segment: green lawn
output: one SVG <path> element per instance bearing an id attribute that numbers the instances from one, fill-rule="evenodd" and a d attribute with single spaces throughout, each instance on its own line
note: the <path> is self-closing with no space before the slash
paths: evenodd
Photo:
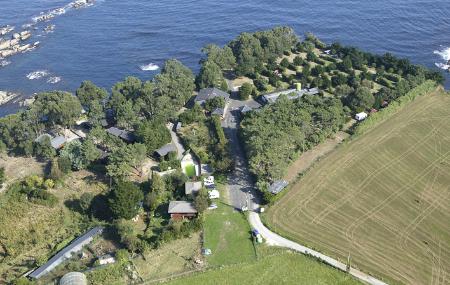
<path id="1" fill-rule="evenodd" d="M 314 285 L 355 285 L 360 283 L 346 274 L 321 263 L 311 258 L 298 254 L 280 250 L 278 254 L 263 257 L 257 261 L 250 262 L 242 265 L 232 265 L 179 279 L 166 283 L 172 285 L 188 285 L 192 284 L 199 285 L 206 284 L 223 285 L 243 284 L 248 285 L 253 284 L 257 285 L 266 284 L 291 284 Z"/>
<path id="2" fill-rule="evenodd" d="M 186 174 L 188 177 L 192 177 L 196 176 L 196 172 L 195 165 L 191 164 L 185 167 Z"/>
<path id="3" fill-rule="evenodd" d="M 214 266 L 252 261 L 256 258 L 254 249 L 250 233 L 250 228 L 245 215 L 236 211 L 230 206 L 221 202 L 216 202 L 218 209 L 212 210 L 207 210 L 206 218 L 204 228 L 204 247 L 212 249 L 212 255 L 207 258 L 209 265 Z"/>

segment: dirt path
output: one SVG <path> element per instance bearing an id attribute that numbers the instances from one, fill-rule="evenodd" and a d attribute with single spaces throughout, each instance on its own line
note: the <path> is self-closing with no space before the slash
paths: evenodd
<path id="1" fill-rule="evenodd" d="M 334 138 L 330 138 L 325 141 L 312 149 L 305 152 L 289 167 L 284 179 L 290 183 L 295 180 L 298 176 L 300 174 L 307 170 L 316 160 L 332 151 L 337 145 L 350 136 L 347 132 L 339 131 Z"/>

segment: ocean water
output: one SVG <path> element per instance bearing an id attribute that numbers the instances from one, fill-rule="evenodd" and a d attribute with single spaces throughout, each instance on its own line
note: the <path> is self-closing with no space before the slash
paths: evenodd
<path id="1" fill-rule="evenodd" d="M 56 16 L 47 22 L 37 24 L 30 42 L 41 42 L 38 49 L 8 58 L 9 64 L 0 68 L 0 89 L 20 93 L 26 98 L 36 92 L 59 89 L 74 91 L 83 80 L 88 80 L 108 89 L 116 82 L 129 75 L 137 76 L 143 79 L 150 79 L 158 73 L 164 61 L 170 58 L 177 58 L 197 72 L 201 48 L 208 43 L 224 44 L 243 31 L 254 31 L 280 25 L 291 25 L 300 36 L 306 32 L 312 32 L 327 42 L 337 41 L 376 53 L 390 52 L 398 56 L 409 58 L 412 62 L 422 64 L 432 68 L 444 67 L 450 56 L 450 1 L 446 0 L 326 0 L 310 1 L 266 0 L 258 1 L 236 0 L 126 0 L 97 0 L 94 5 L 80 9 L 66 9 L 64 14 Z M 67 7 L 71 0 L 0 0 L 0 25 L 14 25 L 18 27 L 33 22 L 33 18 L 57 8 Z M 0 105 L 0 116 L 13 112 L 17 109 L 17 104 Z M 55 25 L 54 32 L 46 33 L 42 29 L 48 25 Z"/>

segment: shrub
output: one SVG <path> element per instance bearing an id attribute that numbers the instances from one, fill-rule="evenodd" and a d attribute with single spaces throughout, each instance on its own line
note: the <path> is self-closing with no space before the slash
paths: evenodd
<path id="1" fill-rule="evenodd" d="M 252 84 L 245 82 L 247 83 L 243 83 L 239 90 L 239 95 L 241 100 L 248 100 L 253 91 L 254 88 Z"/>

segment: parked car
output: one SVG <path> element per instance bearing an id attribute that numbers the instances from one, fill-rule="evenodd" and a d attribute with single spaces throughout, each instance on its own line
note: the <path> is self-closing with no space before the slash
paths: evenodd
<path id="1" fill-rule="evenodd" d="M 208 207 L 208 210 L 213 210 L 218 208 L 217 204 L 213 203 Z"/>
<path id="2" fill-rule="evenodd" d="M 214 184 L 214 176 L 210 176 L 206 178 L 205 177 L 203 181 L 204 181 L 205 186 L 207 186 L 213 184 Z"/>
<path id="3" fill-rule="evenodd" d="M 211 199 L 216 199 L 220 198 L 220 194 L 218 190 L 210 190 L 212 191 L 208 191 L 209 197 Z"/>

